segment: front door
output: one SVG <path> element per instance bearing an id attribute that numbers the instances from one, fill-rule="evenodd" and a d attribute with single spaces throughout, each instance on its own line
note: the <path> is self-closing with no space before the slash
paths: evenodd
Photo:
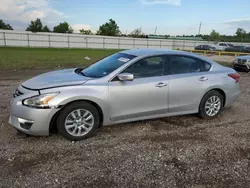
<path id="1" fill-rule="evenodd" d="M 125 73 L 130 73 L 134 75 L 135 79 L 132 81 L 120 81 L 116 78 L 109 82 L 109 94 L 108 99 L 110 107 L 109 109 L 110 119 L 114 121 L 134 120 L 149 116 L 161 114 L 166 114 L 168 110 L 168 76 L 164 76 L 164 66 L 165 60 L 163 56 L 155 56 L 140 60 L 131 65 L 122 72 Z"/>

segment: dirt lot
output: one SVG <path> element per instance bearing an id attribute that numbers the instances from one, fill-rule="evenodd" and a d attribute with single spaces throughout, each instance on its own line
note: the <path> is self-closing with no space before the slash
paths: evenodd
<path id="1" fill-rule="evenodd" d="M 42 71 L 37 71 L 32 74 L 25 72 L 0 73 L 0 127 L 0 187 L 108 187 L 191 187 L 195 188 L 216 187 L 249 187 L 250 183 L 250 86 L 250 75 L 246 73 L 241 73 L 241 85 L 242 93 L 237 103 L 227 109 L 216 119 L 208 121 L 200 119 L 194 115 L 164 118 L 160 119 L 105 127 L 93 137 L 83 141 L 73 143 L 56 134 L 49 137 L 24 137 L 17 135 L 15 129 L 7 123 L 9 114 L 9 104 L 12 92 L 20 82 Z"/>

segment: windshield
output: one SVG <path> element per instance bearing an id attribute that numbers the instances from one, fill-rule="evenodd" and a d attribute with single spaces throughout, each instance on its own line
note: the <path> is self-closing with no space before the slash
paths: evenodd
<path id="1" fill-rule="evenodd" d="M 116 53 L 101 60 L 83 70 L 82 73 L 85 75 L 83 76 L 97 78 L 103 77 L 109 74 L 118 68 L 131 60 L 137 56 L 121 53 Z"/>

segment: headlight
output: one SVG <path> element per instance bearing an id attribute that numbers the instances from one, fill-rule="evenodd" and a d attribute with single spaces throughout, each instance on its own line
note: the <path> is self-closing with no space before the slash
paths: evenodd
<path id="1" fill-rule="evenodd" d="M 53 98 L 59 94 L 59 92 L 55 93 L 52 93 L 44 94 L 37 96 L 36 96 L 29 98 L 23 100 L 23 104 L 27 106 L 35 107 L 39 107 L 43 108 L 50 107 L 49 105 L 49 101 L 53 99 Z"/>
<path id="2" fill-rule="evenodd" d="M 233 62 L 233 64 L 237 63 L 238 59 L 234 59 Z"/>

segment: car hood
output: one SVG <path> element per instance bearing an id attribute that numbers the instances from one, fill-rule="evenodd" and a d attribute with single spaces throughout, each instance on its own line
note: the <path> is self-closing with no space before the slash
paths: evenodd
<path id="1" fill-rule="evenodd" d="M 42 74 L 32 78 L 24 82 L 22 85 L 23 86 L 30 89 L 38 89 L 36 90 L 43 89 L 57 87 L 68 86 L 73 85 L 77 85 L 84 84 L 86 81 L 91 79 L 92 78 L 82 76 L 81 74 L 77 74 L 76 71 L 78 69 L 64 69 L 66 70 L 62 70 L 54 71 Z"/>
<path id="2" fill-rule="evenodd" d="M 245 59 L 250 60 L 250 55 L 246 55 L 248 56 L 240 56 L 235 59 Z"/>

